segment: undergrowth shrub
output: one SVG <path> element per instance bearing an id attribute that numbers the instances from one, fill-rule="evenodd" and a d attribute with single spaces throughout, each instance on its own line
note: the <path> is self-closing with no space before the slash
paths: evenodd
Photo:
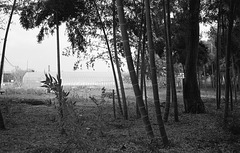
<path id="1" fill-rule="evenodd" d="M 106 109 L 104 109 L 108 107 L 106 107 L 108 103 L 106 99 L 104 98 L 111 98 L 113 97 L 112 92 L 106 92 L 106 89 L 103 87 L 102 89 L 100 98 L 96 98 L 93 94 L 93 96 L 89 96 L 89 98 L 97 107 L 97 111 L 96 113 L 98 125 L 95 126 L 99 126 L 99 132 L 100 136 L 104 136 L 103 130 L 105 125 L 109 120 L 106 120 L 110 118 L 106 117 L 106 113 L 105 115 Z M 109 111 L 107 114 L 108 115 L 110 115 Z"/>
<path id="2" fill-rule="evenodd" d="M 63 86 L 61 86 L 58 80 L 53 77 L 49 74 L 45 74 L 46 78 L 46 80 L 42 81 L 40 81 L 44 84 L 40 87 L 44 87 L 51 91 L 55 93 L 56 97 L 54 98 L 57 100 L 58 104 L 55 104 L 56 109 L 57 108 L 60 120 L 61 134 L 68 134 L 65 132 L 71 133 L 75 133 L 80 128 L 78 123 L 80 122 L 79 117 L 77 111 L 76 105 L 76 101 L 74 101 L 70 99 L 68 99 L 69 92 L 67 92 L 63 90 Z M 60 98 L 60 93 L 62 96 L 62 98 Z"/>
<path id="3" fill-rule="evenodd" d="M 104 117 L 104 112 L 103 114 L 104 110 L 104 106 L 106 102 L 106 101 L 101 99 L 101 100 L 96 99 L 94 96 L 89 96 L 90 100 L 97 106 L 97 115 L 96 113 L 97 117 L 97 120 L 98 124 L 96 124 L 96 126 L 99 125 L 98 131 L 99 129 L 99 134 L 102 136 L 103 135 L 104 123 L 105 122 Z"/>

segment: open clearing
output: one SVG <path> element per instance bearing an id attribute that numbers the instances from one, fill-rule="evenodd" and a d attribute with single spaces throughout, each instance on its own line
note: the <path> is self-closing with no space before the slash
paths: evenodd
<path id="1" fill-rule="evenodd" d="M 95 88 L 90 90 L 86 89 L 75 88 L 70 90 L 69 101 L 76 101 L 76 105 L 69 109 L 65 124 L 67 135 L 61 135 L 57 108 L 53 105 L 49 105 L 50 99 L 54 100 L 54 95 L 45 93 L 44 91 L 38 91 L 18 89 L 14 91 L 8 91 L 0 97 L 1 109 L 5 119 L 7 130 L 0 131 L 0 152 L 27 153 L 69 153 L 88 152 L 113 153 L 124 152 L 139 153 L 143 152 L 184 153 L 195 153 L 199 152 L 210 153 L 236 153 L 240 152 L 240 133 L 234 127 L 239 127 L 239 121 L 240 107 L 239 102 L 234 104 L 236 109 L 232 112 L 232 116 L 229 122 L 230 129 L 223 129 L 222 117 L 223 105 L 221 110 L 215 110 L 215 101 L 211 96 L 214 91 L 202 92 L 202 96 L 207 112 L 206 114 L 187 114 L 183 113 L 182 95 L 178 91 L 179 111 L 179 116 L 180 122 L 174 122 L 172 112 L 170 115 L 169 122 L 165 123 L 165 127 L 170 141 L 170 146 L 165 147 L 161 144 L 161 140 L 155 115 L 155 109 L 149 93 L 149 114 L 156 139 L 153 143 L 147 138 L 143 124 L 141 119 L 136 119 L 134 98 L 132 89 L 126 89 L 130 117 L 128 121 L 123 120 L 118 111 L 117 118 L 114 119 L 112 108 L 112 100 L 106 98 L 106 101 L 98 106 L 88 98 L 89 95 L 94 96 L 98 99 L 101 93 L 101 89 Z M 160 96 L 161 100 L 165 99 L 165 89 L 161 89 Z M 47 102 L 42 104 L 41 101 Z"/>

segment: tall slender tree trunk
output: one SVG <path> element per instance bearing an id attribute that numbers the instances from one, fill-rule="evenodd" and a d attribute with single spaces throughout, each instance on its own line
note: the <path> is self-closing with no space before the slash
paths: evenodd
<path id="1" fill-rule="evenodd" d="M 234 97 L 234 102 L 236 105 L 237 101 L 237 81 L 236 83 L 237 80 L 236 67 L 234 63 L 235 63 L 235 59 L 232 55 L 232 69 L 233 83 Z"/>
<path id="2" fill-rule="evenodd" d="M 3 78 L 3 73 L 4 63 L 5 53 L 7 41 L 9 29 L 10 29 L 11 22 L 15 7 L 16 3 L 16 0 L 14 0 L 12 8 L 9 19 L 7 26 L 6 32 L 5 35 L 3 47 L 2 54 L 1 62 L 0 71 L 0 88 L 1 90 L 1 86 Z M 3 116 L 0 108 L 0 130 L 4 130 L 5 128 L 5 126 Z"/>
<path id="3" fill-rule="evenodd" d="M 116 17 L 115 4 L 116 6 L 115 1 L 117 0 L 114 0 L 112 1 L 113 5 L 113 38 L 114 48 L 116 63 L 117 70 L 118 74 L 118 77 L 120 85 L 121 92 L 123 103 L 127 104 L 126 103 L 128 102 L 126 102 L 126 98 L 124 86 L 121 72 L 120 67 L 121 67 L 119 63 L 117 48 L 116 41 Z M 118 92 L 117 96 L 118 94 L 118 102 L 121 114 L 123 115 L 123 113 L 120 99 L 120 95 L 119 91 L 116 92 Z"/>
<path id="4" fill-rule="evenodd" d="M 234 101 L 236 105 L 237 101 L 237 76 L 235 76 L 234 85 L 234 95 L 235 101 Z M 236 72 L 235 73 L 236 75 Z"/>
<path id="5" fill-rule="evenodd" d="M 6 30 L 5 35 L 3 46 L 1 61 L 0 70 L 0 88 L 1 90 L 1 86 L 3 78 L 3 72 L 4 64 L 5 54 L 7 41 L 9 29 L 10 29 L 11 22 L 15 7 L 16 3 L 16 0 L 14 0 L 12 8 L 9 19 Z"/>
<path id="6" fill-rule="evenodd" d="M 63 90 L 62 86 L 61 71 L 61 67 L 60 50 L 60 42 L 59 31 L 59 27 L 58 12 L 55 13 L 56 27 L 56 34 L 57 50 L 57 79 L 59 84 L 58 89 L 59 93 L 58 97 L 60 108 L 60 115 L 61 132 L 59 133 L 64 134 L 66 134 L 66 131 L 64 127 L 64 118 L 66 114 L 65 115 L 65 111 L 66 107 L 65 102 L 63 98 Z M 58 3 L 58 0 L 57 1 Z"/>
<path id="7" fill-rule="evenodd" d="M 125 15 L 124 16 L 123 1 L 121 0 L 117 0 L 119 22 L 121 30 L 123 44 L 126 58 L 132 84 L 134 91 L 135 96 L 138 103 L 139 108 L 141 115 L 148 137 L 153 138 L 154 138 L 154 134 L 152 128 L 148 115 L 148 114 L 145 108 L 144 103 L 141 92 L 138 82 L 136 73 L 134 68 L 133 61 L 130 48 L 128 35 L 127 31 Z"/>
<path id="8" fill-rule="evenodd" d="M 167 68 L 166 79 L 166 102 L 164 114 L 163 120 L 164 118 L 164 122 L 167 122 L 168 120 L 170 108 L 171 92 L 171 83 L 170 66 L 169 49 L 170 45 L 169 44 L 168 29 L 168 25 L 166 11 L 166 6 L 167 8 L 165 0 L 163 0 L 163 4 L 164 20 L 165 33 L 166 47 L 166 64 Z"/>
<path id="9" fill-rule="evenodd" d="M 240 66 L 238 64 L 237 66 L 237 73 L 236 71 L 237 75 L 237 82 L 236 80 L 237 87 L 236 87 L 239 92 L 240 88 Z"/>
<path id="10" fill-rule="evenodd" d="M 141 10 L 142 8 L 141 14 L 142 12 L 141 16 L 141 20 L 140 23 L 138 27 L 138 40 L 137 55 L 137 63 L 136 70 L 138 79 L 140 75 L 139 76 L 140 72 L 139 74 L 140 64 L 140 58 L 141 52 L 142 48 L 141 50 L 142 44 L 141 46 L 142 40 L 142 32 L 143 28 L 142 27 L 144 20 L 144 4 L 143 2 L 142 6 Z M 134 0 L 134 3 L 135 11 L 137 7 L 135 2 Z M 137 12 L 135 12 L 136 16 L 135 20 L 137 20 Z"/>
<path id="11" fill-rule="evenodd" d="M 148 113 L 148 102 L 147 98 L 148 98 L 147 96 L 146 77 L 145 59 L 146 56 L 145 55 L 146 50 L 145 46 L 146 42 L 146 24 L 145 20 L 144 20 L 143 41 L 142 49 L 141 54 L 141 83 L 140 83 L 142 94 L 142 96 L 144 92 L 144 94 L 145 106 Z"/>
<path id="12" fill-rule="evenodd" d="M 232 73 L 229 75 L 233 77 L 231 78 L 230 79 L 230 101 L 231 111 L 233 111 L 234 105 L 233 101 L 234 91 L 235 87 L 234 89 L 235 85 L 235 80 L 234 65 L 234 59 L 232 53 L 231 56 L 231 65 L 232 63 L 230 71 Z"/>
<path id="13" fill-rule="evenodd" d="M 184 102 L 185 100 L 187 110 L 185 111 L 188 113 L 204 113 L 205 109 L 204 104 L 200 96 L 200 92 L 197 80 L 197 70 L 196 72 L 198 55 L 199 33 L 199 22 L 200 4 L 200 0 L 189 0 L 189 31 L 187 48 L 186 67 L 185 75 L 184 92 L 185 97 Z"/>
<path id="14" fill-rule="evenodd" d="M 206 65 L 204 65 L 203 68 L 204 82 L 204 86 L 205 90 L 207 87 L 207 83 L 206 78 L 207 80 L 206 71 Z"/>
<path id="15" fill-rule="evenodd" d="M 164 11 L 165 30 L 166 46 L 166 52 L 167 70 L 167 92 L 165 110 L 164 117 L 164 121 L 167 122 L 169 113 L 170 105 L 170 97 L 172 97 L 172 101 L 174 105 L 174 117 L 175 121 L 179 121 L 178 116 L 178 108 L 177 101 L 176 88 L 174 70 L 172 57 L 172 53 L 171 34 L 171 28 L 170 13 L 169 2 L 168 0 L 165 4 L 165 0 L 163 1 Z"/>
<path id="16" fill-rule="evenodd" d="M 100 21 L 101 25 L 104 35 L 106 43 L 108 50 L 110 60 L 112 68 L 112 72 L 113 72 L 114 79 L 116 90 L 116 91 L 120 91 L 119 90 L 117 79 L 116 72 L 114 66 L 112 55 L 111 50 L 109 44 L 109 43 L 105 29 L 105 27 L 101 19 L 101 17 L 99 13 L 97 5 L 95 0 L 94 1 L 94 2 L 97 14 Z M 127 121 L 128 117 L 128 111 L 126 101 L 127 100 L 123 101 L 124 115 L 124 117 Z M 122 112 L 121 102 L 120 104 L 119 102 L 120 112 Z"/>
<path id="17" fill-rule="evenodd" d="M 151 23 L 150 10 L 150 4 L 149 0 L 145 0 L 146 16 L 147 34 L 148 42 L 148 46 L 150 58 L 151 73 L 152 81 L 153 94 L 154 98 L 155 109 L 157 117 L 157 120 L 160 132 L 162 139 L 164 145 L 168 145 L 169 142 L 168 139 L 164 125 L 162 118 L 160 106 L 159 94 L 158 89 L 157 77 L 156 72 L 155 57 L 155 53 L 153 44 L 152 31 Z"/>
<path id="18" fill-rule="evenodd" d="M 167 3 L 167 24 L 168 36 L 167 34 L 169 41 L 169 58 L 170 72 L 171 84 L 172 100 L 174 108 L 174 118 L 176 122 L 179 121 L 178 114 L 178 109 L 177 96 L 176 89 L 175 76 L 173 62 L 172 51 L 171 34 L 171 28 L 170 11 L 170 1 L 168 0 Z"/>
<path id="19" fill-rule="evenodd" d="M 143 83 L 144 94 L 145 106 L 148 114 L 148 101 L 147 92 L 146 79 L 145 75 L 144 74 Z"/>
<path id="20" fill-rule="evenodd" d="M 230 76 L 230 65 L 231 49 L 231 41 L 232 33 L 233 23 L 233 19 L 234 7 L 233 0 L 230 0 L 230 9 L 229 18 L 228 22 L 229 22 L 228 26 L 227 41 L 227 47 L 225 55 L 226 70 L 225 71 L 225 100 L 224 117 L 224 121 L 226 124 L 227 119 L 229 115 L 229 100 L 230 86 L 231 81 Z"/>
<path id="21" fill-rule="evenodd" d="M 218 19 L 217 34 L 217 44 L 216 59 L 216 101 L 217 109 L 220 109 L 220 103 L 221 99 L 220 92 L 221 88 L 220 83 L 220 66 L 219 61 L 221 50 L 221 5 L 222 7 L 221 2 L 221 0 L 220 1 L 220 3 L 218 9 Z"/>
<path id="22" fill-rule="evenodd" d="M 140 72 L 139 74 L 140 64 L 140 57 L 142 48 L 140 47 L 142 47 L 141 42 L 142 44 L 142 33 L 143 29 L 142 27 L 144 20 L 144 3 L 142 3 L 141 21 L 139 26 L 138 29 L 139 33 L 138 34 L 138 39 L 139 37 L 138 42 L 137 57 L 137 65 L 136 67 L 137 77 L 139 81 Z M 136 103 L 136 114 L 137 118 L 140 118 L 140 113 L 139 108 L 137 104 L 137 101 Z M 138 7 L 136 5 L 134 0 L 135 9 L 136 8 Z M 137 11 L 136 13 L 136 18 L 137 16 Z"/>
<path id="23" fill-rule="evenodd" d="M 229 91 L 230 97 L 230 110 L 233 111 L 233 89 L 232 91 L 233 85 L 231 79 L 230 80 L 230 87 Z"/>

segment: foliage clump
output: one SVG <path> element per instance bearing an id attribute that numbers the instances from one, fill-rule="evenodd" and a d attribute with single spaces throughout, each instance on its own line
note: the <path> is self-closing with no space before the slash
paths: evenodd
<path id="1" fill-rule="evenodd" d="M 44 84 L 40 87 L 44 87 L 51 91 L 55 93 L 58 105 L 59 106 L 57 106 L 59 114 L 61 127 L 61 134 L 66 134 L 66 129 L 69 125 L 70 128 L 75 127 L 77 127 L 75 123 L 79 121 L 78 119 L 78 116 L 76 110 L 76 102 L 71 101 L 67 101 L 68 99 L 69 92 L 67 92 L 63 90 L 63 86 L 61 86 L 60 81 L 59 81 L 54 77 L 49 74 L 45 74 L 46 80 L 40 82 Z M 56 104 L 55 105 L 56 107 Z"/>
<path id="2" fill-rule="evenodd" d="M 60 84 L 59 81 L 54 77 L 49 74 L 45 74 L 46 80 L 40 82 L 44 84 L 40 87 L 44 87 L 48 89 L 49 90 L 54 92 L 56 96 L 56 98 L 60 98 L 59 95 L 60 97 L 60 92 L 62 92 L 62 97 L 64 102 L 65 101 L 67 100 L 67 96 L 69 95 L 69 92 L 64 91 L 62 86 L 60 87 L 59 88 Z"/>
<path id="3" fill-rule="evenodd" d="M 23 6 L 20 13 L 20 23 L 26 30 L 31 29 L 38 27 L 40 30 L 37 36 L 38 42 L 42 42 L 45 36 L 46 35 L 53 34 L 56 27 L 55 26 L 56 24 L 61 25 L 62 23 L 66 23 L 66 27 L 69 41 L 71 42 L 72 48 L 76 48 L 81 51 L 84 51 L 84 46 L 86 45 L 86 41 L 84 37 L 89 30 L 89 28 L 93 27 L 91 24 L 96 23 L 97 19 L 93 14 L 93 2 L 89 1 L 79 0 L 80 1 L 72 0 L 48 0 L 46 1 L 31 2 L 27 5 Z"/>

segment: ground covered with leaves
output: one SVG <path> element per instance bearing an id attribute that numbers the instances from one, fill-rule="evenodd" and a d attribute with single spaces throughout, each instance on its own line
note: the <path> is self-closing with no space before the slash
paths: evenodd
<path id="1" fill-rule="evenodd" d="M 127 96 L 130 116 L 129 120 L 124 120 L 117 110 L 117 117 L 114 118 L 112 107 L 112 100 L 107 98 L 102 103 L 100 100 L 101 89 L 71 89 L 69 99 L 68 111 L 64 126 L 66 130 L 66 134 L 60 134 L 61 125 L 59 119 L 58 108 L 53 104 L 54 98 L 54 94 L 30 90 L 28 91 L 23 90 L 17 91 L 9 91 L 0 97 L 0 107 L 4 116 L 7 130 L 0 131 L 0 152 L 33 153 L 67 153 L 90 152 L 116 153 L 121 152 L 142 153 L 140 152 L 187 153 L 199 152 L 208 153 L 236 153 L 240 152 L 240 120 L 239 122 L 240 107 L 239 102 L 234 105 L 234 110 L 231 114 L 228 125 L 224 128 L 223 123 L 223 108 L 219 110 L 215 110 L 215 100 L 209 95 L 204 94 L 203 98 L 207 112 L 204 114 L 184 114 L 180 91 L 178 94 L 179 100 L 179 116 L 180 122 L 174 122 L 172 113 L 170 114 L 169 121 L 165 125 L 170 144 L 169 146 L 163 146 L 161 142 L 161 138 L 156 120 L 154 107 L 149 94 L 149 114 L 156 139 L 153 142 L 148 139 L 141 119 L 136 119 L 134 97 L 130 88 Z M 97 103 L 88 98 L 89 95 L 98 99 Z M 164 94 L 160 94 L 161 99 L 165 99 Z"/>

